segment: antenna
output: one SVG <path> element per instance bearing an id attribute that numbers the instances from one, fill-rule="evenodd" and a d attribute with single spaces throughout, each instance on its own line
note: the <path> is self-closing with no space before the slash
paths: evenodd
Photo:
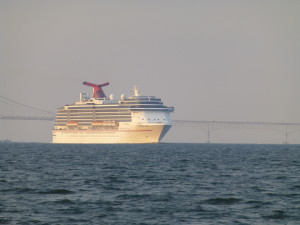
<path id="1" fill-rule="evenodd" d="M 134 89 L 131 90 L 134 91 L 134 96 L 141 96 L 140 92 L 139 91 L 139 90 L 136 85 L 134 85 Z"/>

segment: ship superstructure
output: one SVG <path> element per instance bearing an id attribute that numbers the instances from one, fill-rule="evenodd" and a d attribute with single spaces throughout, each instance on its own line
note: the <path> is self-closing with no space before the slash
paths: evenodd
<path id="1" fill-rule="evenodd" d="M 171 127 L 172 123 L 169 113 L 174 111 L 174 107 L 170 107 L 164 106 L 160 98 L 153 96 L 142 96 L 136 86 L 133 90 L 135 95 L 127 97 L 122 94 L 120 100 L 114 100 L 112 94 L 108 99 L 101 88 L 110 84 L 108 83 L 98 84 L 93 84 L 85 81 L 83 84 L 93 87 L 93 95 L 90 99 L 86 93 L 80 93 L 80 102 L 76 102 L 71 105 L 66 105 L 58 109 L 53 132 L 53 143 L 156 143 L 160 141 Z"/>

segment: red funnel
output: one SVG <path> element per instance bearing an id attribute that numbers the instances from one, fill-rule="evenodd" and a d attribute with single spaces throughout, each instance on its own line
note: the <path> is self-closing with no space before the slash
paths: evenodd
<path id="1" fill-rule="evenodd" d="M 93 96 L 91 97 L 96 98 L 106 98 L 106 97 L 102 89 L 102 87 L 109 85 L 109 82 L 108 82 L 101 84 L 94 84 L 87 82 L 83 82 L 83 84 L 89 86 L 93 87 Z"/>

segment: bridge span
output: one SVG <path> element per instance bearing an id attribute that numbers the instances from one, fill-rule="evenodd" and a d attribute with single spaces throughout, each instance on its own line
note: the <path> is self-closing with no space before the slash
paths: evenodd
<path id="1" fill-rule="evenodd" d="M 235 129 L 233 128 L 242 129 L 271 130 L 279 132 L 283 134 L 283 143 L 288 144 L 288 138 L 290 134 L 295 133 L 300 131 L 300 123 L 280 123 L 258 122 L 247 122 L 225 121 L 212 121 L 190 120 L 173 120 L 173 126 L 178 128 L 182 128 L 195 129 L 201 130 L 206 133 L 206 142 L 210 144 L 213 131 L 224 129 Z M 0 96 L 0 110 L 0 120 L 31 120 L 50 121 L 54 121 L 55 117 L 55 113 L 23 104 L 5 97 Z M 11 108 L 11 105 L 17 106 L 17 110 L 11 109 L 5 111 L 4 109 L 8 107 L 8 104 Z M 27 110 L 20 111 L 20 107 Z"/>
<path id="2" fill-rule="evenodd" d="M 300 131 L 300 123 L 279 123 L 257 122 L 246 122 L 224 121 L 208 121 L 186 120 L 173 120 L 173 126 L 176 127 L 181 128 L 198 129 L 206 132 L 207 138 L 207 143 L 211 143 L 211 136 L 214 131 L 222 129 L 231 129 L 235 128 L 244 129 L 257 129 L 272 130 L 280 132 L 284 135 L 284 139 L 283 143 L 288 144 L 288 136 L 293 133 Z M 13 116 L 1 115 L 0 119 L 5 120 L 35 120 L 54 121 L 55 117 L 53 116 Z"/>
<path id="3" fill-rule="evenodd" d="M 5 120 L 41 120 L 52 121 L 56 118 L 55 117 L 47 116 L 16 116 L 2 115 L 1 117 L 0 115 L 0 119 Z"/>
<path id="4" fill-rule="evenodd" d="M 245 129 L 249 129 L 272 130 L 277 131 L 283 134 L 284 135 L 284 139 L 283 143 L 288 144 L 288 136 L 293 133 L 300 131 L 300 123 L 279 123 L 257 122 L 246 122 L 224 121 L 204 121 L 184 120 L 173 120 L 174 126 L 175 127 L 179 127 L 194 128 L 199 129 L 207 133 L 207 143 L 211 143 L 211 136 L 212 132 L 217 130 L 224 129 L 230 129 L 234 128 Z"/>

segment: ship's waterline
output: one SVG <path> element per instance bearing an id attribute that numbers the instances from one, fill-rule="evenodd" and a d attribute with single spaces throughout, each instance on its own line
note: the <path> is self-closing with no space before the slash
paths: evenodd
<path id="1" fill-rule="evenodd" d="M 128 130 L 80 130 L 76 131 L 72 130 L 67 131 L 53 130 L 53 142 L 56 143 L 158 143 L 163 137 L 169 129 L 170 129 L 171 125 L 138 125 L 136 126 L 132 126 L 132 129 Z"/>
<path id="2" fill-rule="evenodd" d="M 159 143 L 172 126 L 172 121 L 169 113 L 174 111 L 174 107 L 168 107 L 164 106 L 160 99 L 153 96 L 142 96 L 137 88 L 133 88 L 134 95 L 130 97 L 126 97 L 122 95 L 120 100 L 114 100 L 112 95 L 107 99 L 101 87 L 108 85 L 107 83 L 96 85 L 86 82 L 84 84 L 94 87 L 93 98 L 88 98 L 87 94 L 80 93 L 80 101 L 71 105 L 67 105 L 57 110 L 55 125 L 53 131 L 53 143 Z"/>

